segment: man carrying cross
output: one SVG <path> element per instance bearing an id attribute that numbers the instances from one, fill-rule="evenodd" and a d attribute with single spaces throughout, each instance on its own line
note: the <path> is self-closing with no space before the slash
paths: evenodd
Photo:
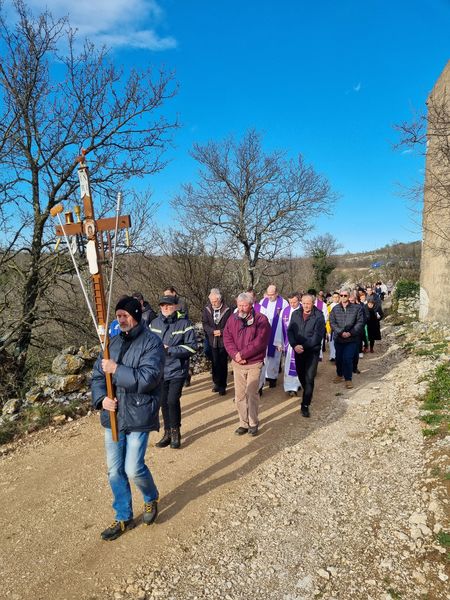
<path id="1" fill-rule="evenodd" d="M 143 522 L 149 526 L 156 518 L 158 510 L 158 492 L 149 469 L 145 463 L 145 455 L 150 431 L 159 430 L 159 409 L 162 377 L 165 359 L 164 347 L 159 338 L 150 331 L 142 319 L 142 308 L 138 300 L 132 297 L 125 296 L 117 303 L 115 311 L 121 332 L 111 340 L 109 347 L 110 359 L 105 359 L 102 352 L 94 366 L 91 389 L 93 406 L 97 409 L 102 408 L 101 422 L 105 430 L 105 444 L 109 483 L 112 489 L 115 518 L 111 525 L 101 533 L 102 539 L 109 541 L 115 539 L 134 526 L 130 480 L 132 480 L 143 495 L 144 503 Z M 118 441 L 113 441 L 109 415 L 111 411 L 117 411 L 118 429 Z M 116 391 L 114 399 L 107 396 L 106 374 L 111 374 Z"/>

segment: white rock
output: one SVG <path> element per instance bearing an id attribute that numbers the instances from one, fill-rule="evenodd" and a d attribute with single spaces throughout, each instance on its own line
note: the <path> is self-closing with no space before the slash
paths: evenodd
<path id="1" fill-rule="evenodd" d="M 329 580 L 330 578 L 330 574 L 327 570 L 323 569 L 319 569 L 317 572 L 318 575 L 324 579 Z"/>
<path id="2" fill-rule="evenodd" d="M 444 582 L 448 580 L 448 576 L 444 573 L 443 572 L 439 572 L 438 576 L 441 581 L 445 581 Z"/>
<path id="3" fill-rule="evenodd" d="M 417 540 L 422 538 L 422 530 L 417 527 L 412 527 L 410 531 L 410 535 L 413 540 Z"/>
<path id="4" fill-rule="evenodd" d="M 426 516 L 425 514 L 419 513 L 416 512 L 411 515 L 409 519 L 409 522 L 413 524 L 422 524 L 426 525 L 427 521 Z"/>

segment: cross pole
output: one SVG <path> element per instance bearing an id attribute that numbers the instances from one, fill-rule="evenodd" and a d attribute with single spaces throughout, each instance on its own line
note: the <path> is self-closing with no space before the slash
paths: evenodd
<path id="1" fill-rule="evenodd" d="M 110 232 L 116 230 L 116 223 L 118 229 L 126 229 L 128 243 L 128 229 L 132 224 L 129 216 L 118 216 L 118 218 L 106 218 L 95 220 L 94 209 L 90 187 L 89 172 L 85 158 L 86 151 L 82 150 L 81 155 L 78 159 L 79 164 L 78 173 L 84 212 L 84 220 L 79 219 L 79 212 L 75 209 L 79 221 L 75 223 L 71 213 L 66 213 L 66 224 L 56 226 L 56 236 L 65 236 L 83 236 L 87 237 L 86 255 L 91 276 L 98 329 L 98 334 L 103 346 L 103 358 L 110 359 L 107 317 L 107 306 L 104 289 L 103 276 L 101 268 L 101 261 L 104 257 L 104 247 L 102 233 L 107 232 L 109 249 L 110 247 Z M 115 411 L 109 411 L 112 436 L 113 441 L 118 441 L 118 430 L 117 415 Z M 115 398 L 115 391 L 111 374 L 105 373 L 107 392 L 109 398 Z M 52 209 L 51 213 L 54 217 L 64 209 L 59 205 Z"/>

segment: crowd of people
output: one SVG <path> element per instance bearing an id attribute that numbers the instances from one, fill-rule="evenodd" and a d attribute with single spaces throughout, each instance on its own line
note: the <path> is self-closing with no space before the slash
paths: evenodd
<path id="1" fill-rule="evenodd" d="M 344 289 L 326 294 L 322 291 L 292 292 L 284 300 L 274 283 L 268 286 L 263 298 L 258 301 L 253 288 L 238 294 L 235 307 L 227 305 L 219 288 L 211 289 L 202 317 L 205 340 L 204 352 L 211 359 L 212 391 L 222 396 L 227 393 L 229 361 L 232 367 L 234 386 L 234 398 L 239 420 L 235 434 L 257 436 L 259 429 L 259 400 L 265 385 L 275 388 L 281 375 L 285 393 L 290 397 L 301 396 L 300 415 L 309 419 L 318 365 L 327 349 L 336 369 L 335 383 L 343 383 L 349 389 L 353 387 L 353 374 L 359 373 L 358 362 L 365 352 L 373 352 L 376 340 L 381 339 L 380 321 L 383 317 L 382 302 L 387 292 L 379 281 L 375 286 L 360 286 L 353 290 Z M 115 319 L 109 328 L 109 359 L 101 353 L 94 367 L 92 382 L 92 401 L 94 408 L 101 409 L 101 422 L 105 430 L 105 445 L 108 476 L 113 496 L 114 522 L 101 533 L 103 540 L 113 540 L 134 526 L 130 481 L 141 491 L 144 500 L 143 521 L 148 526 L 155 521 L 158 511 L 158 491 L 150 471 L 144 461 L 150 431 L 159 431 L 159 414 L 161 409 L 164 432 L 156 447 L 181 448 L 181 399 L 183 387 L 190 385 L 189 360 L 197 351 L 197 340 L 193 324 L 189 319 L 186 301 L 181 298 L 174 287 L 167 287 L 159 300 L 159 313 L 155 312 L 140 292 L 120 297 L 115 308 Z M 116 411 L 118 426 L 118 441 L 113 441 L 109 416 L 110 411 Z M 115 390 L 114 398 L 108 396 L 105 373 L 111 375 Z"/>

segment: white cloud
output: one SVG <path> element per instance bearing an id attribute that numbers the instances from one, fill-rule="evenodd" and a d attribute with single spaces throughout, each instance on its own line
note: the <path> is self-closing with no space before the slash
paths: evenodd
<path id="1" fill-rule="evenodd" d="M 128 46 L 153 50 L 164 50 L 176 47 L 176 40 L 172 36 L 162 37 L 156 31 L 156 26 L 160 24 L 164 16 L 163 11 L 156 0 L 28 0 L 28 4 L 35 14 L 47 9 L 56 17 L 68 16 L 72 27 L 76 28 L 82 37 L 87 36 L 93 41 L 106 44 L 113 47 Z"/>
<path id="2" fill-rule="evenodd" d="M 353 87 L 353 91 L 357 93 L 361 90 L 361 82 L 357 82 L 359 83 L 354 86 Z"/>

